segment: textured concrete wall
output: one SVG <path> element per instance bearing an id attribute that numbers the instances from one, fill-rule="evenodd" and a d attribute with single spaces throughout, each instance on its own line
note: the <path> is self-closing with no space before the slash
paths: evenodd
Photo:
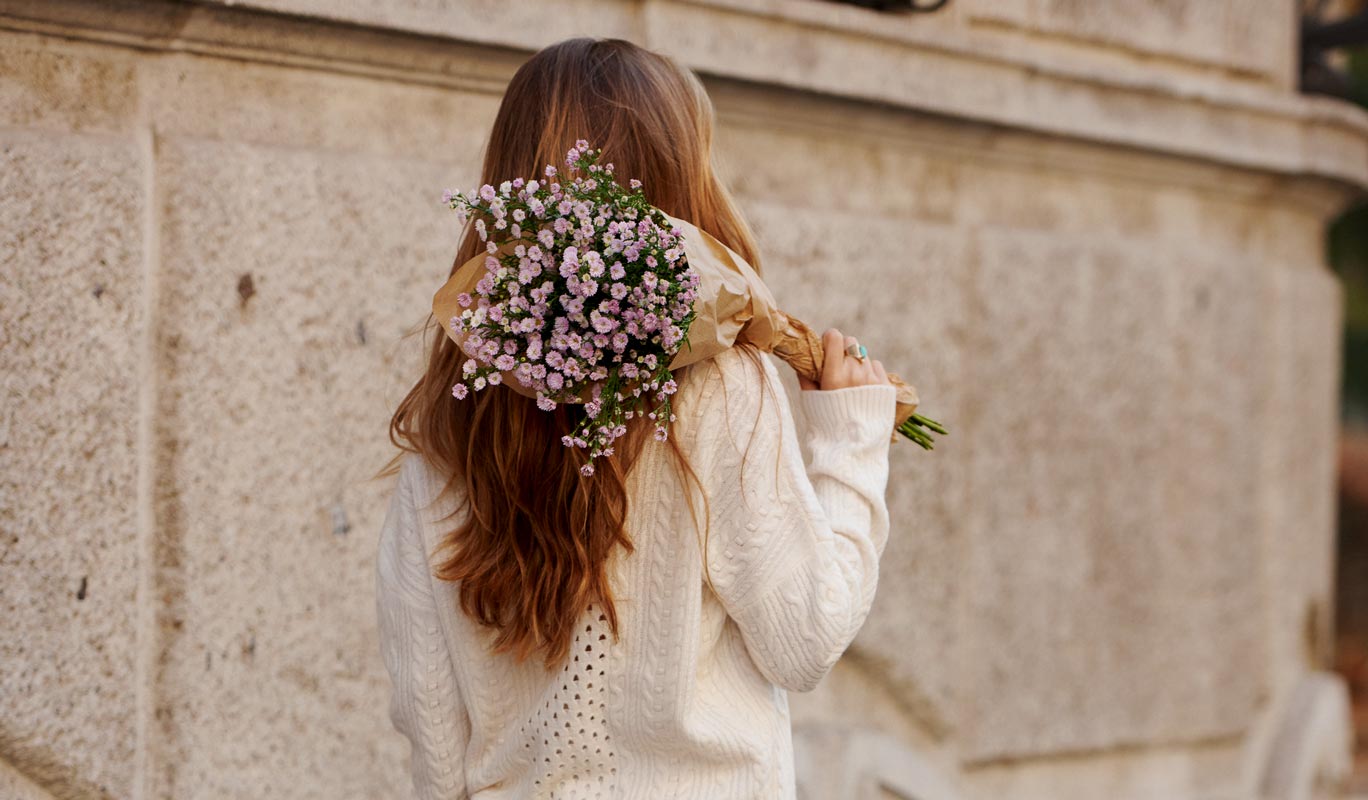
<path id="1" fill-rule="evenodd" d="M 1292 4 L 1208 3 L 955 2 L 935 17 L 889 18 L 820 2 L 579 0 L 555 5 L 286 0 L 190 4 L 0 1 L 0 367 L 5 397 L 0 454 L 0 793 L 70 798 L 405 797 L 404 744 L 389 727 L 373 620 L 372 555 L 388 484 L 366 480 L 388 455 L 387 416 L 421 366 L 413 328 L 446 274 L 457 231 L 439 193 L 472 180 L 503 83 L 529 49 L 580 32 L 624 36 L 674 54 L 704 74 L 720 110 L 719 158 L 762 240 L 766 273 L 784 304 L 814 324 L 849 328 L 920 387 L 926 411 L 954 428 L 934 454 L 895 446 L 890 494 L 895 524 L 875 610 L 852 651 L 817 692 L 791 698 L 800 727 L 857 724 L 887 736 L 964 798 L 1256 798 L 1295 716 L 1297 687 L 1322 664 L 1329 612 L 1340 288 L 1321 263 L 1322 226 L 1353 188 L 1368 184 L 1368 120 L 1361 112 L 1293 94 Z"/>

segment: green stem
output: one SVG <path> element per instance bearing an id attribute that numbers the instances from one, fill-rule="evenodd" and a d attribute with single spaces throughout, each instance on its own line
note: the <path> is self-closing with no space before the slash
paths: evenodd
<path id="1" fill-rule="evenodd" d="M 934 449 L 934 443 L 929 433 L 922 428 L 944 435 L 949 433 L 939 422 L 915 413 L 896 428 L 897 432 L 901 434 L 922 448 L 928 450 Z"/>
<path id="2" fill-rule="evenodd" d="M 910 418 L 918 424 L 928 428 L 942 435 L 948 435 L 948 431 L 938 422 L 922 415 L 914 413 Z"/>

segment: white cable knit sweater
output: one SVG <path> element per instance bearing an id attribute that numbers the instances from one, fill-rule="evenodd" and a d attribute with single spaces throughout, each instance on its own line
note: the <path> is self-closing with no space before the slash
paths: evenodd
<path id="1" fill-rule="evenodd" d="M 629 478 L 629 532 L 637 550 L 608 563 L 620 622 L 620 641 L 614 640 L 596 606 L 586 611 L 567 663 L 548 674 L 535 657 L 524 664 L 487 654 L 491 635 L 460 613 L 454 585 L 432 578 L 429 557 L 454 521 L 433 524 L 455 507 L 451 498 L 434 499 L 444 482 L 420 456 L 407 455 L 379 537 L 377 603 L 383 657 L 393 683 L 390 719 L 412 745 L 411 766 L 416 796 L 428 800 L 463 798 L 694 798 L 706 800 L 794 799 L 794 768 L 787 692 L 812 690 L 852 641 L 871 607 L 889 523 L 884 496 L 896 391 L 889 385 L 797 393 L 808 424 L 811 464 L 805 468 L 784 387 L 768 355 L 761 358 L 775 395 L 762 391 L 757 370 L 734 348 L 677 374 L 676 421 L 672 428 L 709 493 L 711 529 L 707 549 L 716 594 L 703 580 L 700 544 L 664 444 L 649 441 Z"/>

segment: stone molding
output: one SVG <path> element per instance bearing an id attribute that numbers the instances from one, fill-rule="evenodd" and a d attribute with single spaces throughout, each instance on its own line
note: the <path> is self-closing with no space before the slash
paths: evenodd
<path id="1" fill-rule="evenodd" d="M 871 729 L 827 724 L 796 725 L 794 732 L 795 761 L 799 800 L 958 800 L 961 796 L 928 760 L 892 737 Z"/>
<path id="2" fill-rule="evenodd" d="M 525 53 L 571 35 L 622 36 L 671 54 L 704 75 L 780 87 L 994 126 L 1131 148 L 1291 176 L 1315 177 L 1368 188 L 1368 112 L 1333 99 L 1303 96 L 1238 71 L 1150 69 L 1051 56 L 1049 47 L 992 47 L 996 39 L 932 23 L 923 34 L 915 25 L 879 26 L 865 11 L 810 2 L 687 0 L 566 0 L 563 13 L 548 15 L 522 3 L 474 10 L 459 3 L 435 9 L 400 0 L 375 0 L 344 4 L 318 0 L 203 0 L 197 3 L 102 4 L 83 0 L 0 0 L 0 26 L 169 50 L 202 52 L 497 92 Z M 452 42 L 483 49 L 482 59 L 456 58 Z M 318 30 L 297 35 L 311 23 Z"/>

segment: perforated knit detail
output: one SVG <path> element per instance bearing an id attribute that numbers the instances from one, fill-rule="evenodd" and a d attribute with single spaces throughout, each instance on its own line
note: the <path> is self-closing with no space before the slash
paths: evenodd
<path id="1" fill-rule="evenodd" d="M 535 796 L 558 800 L 604 800 L 615 796 L 618 769 L 616 747 L 607 723 L 607 668 L 610 651 L 614 644 L 605 616 L 599 607 L 590 604 L 576 633 L 566 661 L 546 700 L 537 708 L 532 718 L 518 729 L 524 746 L 531 754 L 538 777 L 534 778 Z"/>

